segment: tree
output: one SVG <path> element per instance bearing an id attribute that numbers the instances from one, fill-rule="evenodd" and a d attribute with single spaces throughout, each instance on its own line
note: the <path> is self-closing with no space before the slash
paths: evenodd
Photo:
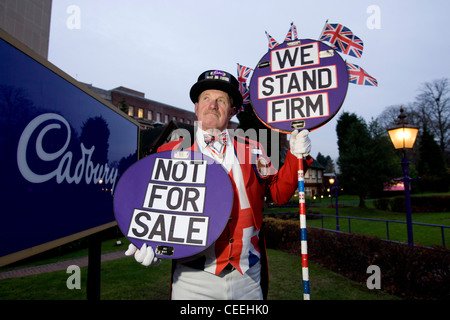
<path id="1" fill-rule="evenodd" d="M 372 172 L 377 174 L 371 174 L 370 185 L 370 193 L 375 196 L 379 195 L 383 190 L 386 184 L 391 181 L 394 177 L 399 177 L 402 173 L 400 162 L 397 151 L 394 149 L 389 137 L 387 131 L 376 119 L 372 119 L 369 125 L 369 132 L 371 139 L 371 144 L 370 153 Z"/>
<path id="2" fill-rule="evenodd" d="M 386 107 L 381 114 L 377 116 L 376 121 L 383 130 L 387 136 L 387 129 L 391 127 L 398 122 L 398 117 L 400 113 L 400 108 L 402 107 L 407 118 L 408 123 L 412 125 L 416 125 L 420 127 L 422 126 L 422 118 L 415 108 L 414 104 L 410 103 L 399 105 L 393 105 Z"/>
<path id="3" fill-rule="evenodd" d="M 444 160 L 441 153 L 439 146 L 435 139 L 433 134 L 429 132 L 427 126 L 425 126 L 419 140 L 419 158 L 417 167 L 420 179 L 417 183 L 421 192 L 429 191 L 438 192 L 448 192 L 448 174 L 446 173 Z"/>
<path id="4" fill-rule="evenodd" d="M 401 106 L 402 105 L 390 105 L 392 106 L 385 107 L 383 111 L 376 119 L 376 120 L 380 127 L 382 127 L 386 130 L 398 121 L 398 117 Z"/>
<path id="5" fill-rule="evenodd" d="M 449 146 L 450 142 L 450 84 L 448 78 L 442 78 L 431 82 L 427 82 L 422 85 L 419 95 L 416 98 L 416 111 L 421 115 L 422 124 L 427 126 L 427 128 L 439 139 L 439 145 L 442 155 L 444 155 L 445 151 Z"/>
<path id="6" fill-rule="evenodd" d="M 419 162 L 417 167 L 419 175 L 441 175 L 445 170 L 444 162 L 438 145 L 434 138 L 433 134 L 429 132 L 428 128 L 425 126 L 419 142 Z"/>
<path id="7" fill-rule="evenodd" d="M 356 114 L 344 112 L 338 120 L 336 128 L 337 133 L 339 154 L 338 163 L 341 173 L 339 178 L 339 182 L 347 192 L 358 194 L 360 201 L 359 207 L 365 207 L 364 199 L 368 193 L 368 188 L 367 181 L 369 178 L 369 171 L 365 164 L 370 163 L 368 146 L 369 136 L 366 124 L 363 119 L 358 118 Z"/>
<path id="8" fill-rule="evenodd" d="M 360 200 L 359 207 L 365 207 L 365 203 L 364 199 L 369 195 L 378 193 L 382 191 L 384 184 L 393 178 L 394 171 L 392 163 L 395 156 L 385 134 L 381 126 L 373 119 L 369 127 L 364 120 L 353 113 L 344 112 L 338 120 L 336 128 L 338 140 L 339 155 L 338 162 L 341 174 L 340 173 L 339 182 L 347 192 L 358 195 Z"/>
<path id="9" fill-rule="evenodd" d="M 325 166 L 325 172 L 329 173 L 333 173 L 335 172 L 335 168 L 334 163 L 332 159 L 329 155 L 327 156 L 326 156 L 323 155 L 319 152 L 315 160 L 320 163 L 324 168 Z"/>
<path id="10" fill-rule="evenodd" d="M 119 102 L 118 107 L 121 111 L 127 114 L 128 114 L 128 105 L 125 99 L 126 98 L 121 98 L 123 99 Z"/>
<path id="11" fill-rule="evenodd" d="M 87 149 L 91 149 L 94 145 L 95 148 L 93 153 L 91 159 L 94 163 L 108 163 L 109 143 L 110 132 L 108 124 L 104 118 L 100 116 L 96 116 L 87 119 L 83 124 L 81 129 L 80 140 Z"/>

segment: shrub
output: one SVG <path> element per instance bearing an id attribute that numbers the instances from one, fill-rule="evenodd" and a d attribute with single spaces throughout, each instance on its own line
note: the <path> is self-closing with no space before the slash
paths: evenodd
<path id="1" fill-rule="evenodd" d="M 405 207 L 405 197 L 403 196 L 398 196 L 393 198 L 392 198 L 389 203 L 391 210 L 391 211 L 398 212 L 405 212 L 406 208 Z"/>
<path id="2" fill-rule="evenodd" d="M 436 196 L 415 196 L 411 197 L 411 212 L 446 212 L 450 211 L 450 196 L 444 195 L 438 195 Z M 403 212 L 406 210 L 405 203 L 405 196 L 399 196 L 391 199 L 390 204 L 391 210 L 397 212 Z"/>
<path id="3" fill-rule="evenodd" d="M 413 188 L 420 192 L 449 192 L 449 175 L 444 173 L 440 176 L 426 175 L 421 176 L 416 182 L 415 180 L 412 186 Z"/>
<path id="4" fill-rule="evenodd" d="M 389 209 L 389 207 L 390 199 L 385 198 L 375 199 L 374 204 L 375 208 L 379 210 L 383 210 L 385 211 Z"/>

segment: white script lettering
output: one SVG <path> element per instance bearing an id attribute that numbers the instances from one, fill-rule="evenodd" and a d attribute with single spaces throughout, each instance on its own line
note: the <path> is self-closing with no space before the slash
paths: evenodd
<path id="1" fill-rule="evenodd" d="M 110 168 L 106 162 L 105 165 L 95 164 L 90 160 L 96 147 L 86 148 L 83 143 L 80 143 L 81 157 L 72 169 L 72 163 L 73 153 L 70 151 L 66 151 L 70 142 L 71 132 L 70 126 L 66 119 L 57 114 L 51 113 L 47 113 L 39 116 L 32 120 L 23 131 L 18 144 L 17 155 L 17 161 L 19 169 L 23 177 L 30 182 L 35 183 L 42 183 L 50 180 L 55 177 L 58 184 L 61 184 L 64 180 L 69 184 L 73 183 L 78 184 L 82 181 L 83 177 L 86 184 L 95 183 L 103 183 L 107 185 L 112 184 L 111 193 L 113 193 L 118 173 L 117 168 Z M 45 162 L 53 161 L 61 157 L 59 164 L 54 170 L 46 173 L 40 174 L 33 172 L 28 163 L 27 152 L 29 142 L 31 137 L 40 125 L 49 120 L 55 120 L 61 122 L 66 128 L 67 135 L 66 140 L 62 148 L 53 153 L 49 153 L 43 149 L 43 143 L 44 137 L 48 131 L 62 128 L 61 123 L 51 123 L 42 128 L 38 134 L 36 141 L 35 150 L 39 159 Z M 73 174 L 70 174 L 73 169 Z"/>

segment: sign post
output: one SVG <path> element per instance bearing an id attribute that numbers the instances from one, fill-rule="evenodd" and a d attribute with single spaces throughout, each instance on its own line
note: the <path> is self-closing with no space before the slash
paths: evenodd
<path id="1" fill-rule="evenodd" d="M 306 129 L 312 131 L 327 123 L 339 110 L 345 98 L 348 86 L 348 74 L 346 64 L 335 50 L 322 42 L 308 39 L 298 40 L 286 41 L 282 44 L 278 45 L 263 56 L 255 68 L 250 82 L 250 97 L 255 113 L 262 122 L 271 129 L 289 133 L 297 129 L 301 130 Z M 306 214 L 303 159 L 299 157 L 298 164 L 298 186 L 300 221 L 303 288 L 304 300 L 310 300 L 309 275 L 307 252 Z"/>
<path id="2" fill-rule="evenodd" d="M 136 163 L 127 170 L 118 183 L 114 198 L 114 211 L 119 227 L 125 236 L 139 249 L 144 243 L 153 248 L 156 258 L 177 259 L 191 256 L 207 248 L 220 236 L 228 221 L 231 212 L 233 200 L 233 193 L 230 178 L 221 165 L 217 163 L 212 159 L 198 152 L 175 150 L 161 152 L 147 156 Z"/>
<path id="3" fill-rule="evenodd" d="M 308 264 L 307 247 L 307 240 L 306 217 L 305 189 L 304 186 L 304 176 L 303 159 L 301 156 L 298 160 L 298 188 L 299 204 L 300 222 L 301 244 L 302 270 L 302 274 L 303 292 L 304 300 L 310 300 L 309 272 Z"/>
<path id="4" fill-rule="evenodd" d="M 348 72 L 345 62 L 335 50 L 322 42 L 306 39 L 282 43 L 264 55 L 255 68 L 250 82 L 250 95 L 253 107 L 259 119 L 270 128 L 285 133 L 289 133 L 296 129 L 307 129 L 311 131 L 318 128 L 331 120 L 339 110 L 346 96 L 348 85 Z"/>

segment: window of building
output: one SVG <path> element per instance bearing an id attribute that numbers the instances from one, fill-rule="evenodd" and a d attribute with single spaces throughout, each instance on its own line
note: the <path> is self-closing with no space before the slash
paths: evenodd
<path id="1" fill-rule="evenodd" d="M 143 118 L 144 114 L 144 112 L 143 108 L 139 108 L 138 111 L 138 118 Z"/>
<path id="2" fill-rule="evenodd" d="M 156 117 L 156 121 L 161 122 L 161 113 L 159 112 L 157 112 Z"/>
<path id="3" fill-rule="evenodd" d="M 167 123 L 169 122 L 169 115 L 166 114 L 164 117 L 164 122 Z"/>
<path id="4" fill-rule="evenodd" d="M 134 107 L 132 106 L 128 106 L 128 116 L 134 116 Z"/>
<path id="5" fill-rule="evenodd" d="M 149 120 L 153 120 L 153 112 L 150 110 L 148 110 L 147 119 Z"/>

